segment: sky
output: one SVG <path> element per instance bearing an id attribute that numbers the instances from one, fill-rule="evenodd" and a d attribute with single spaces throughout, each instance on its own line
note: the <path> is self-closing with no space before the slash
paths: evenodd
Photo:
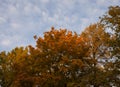
<path id="1" fill-rule="evenodd" d="M 31 45 L 35 46 L 35 41 L 33 37 L 35 35 L 42 37 L 43 37 L 43 33 L 50 30 L 53 25 L 55 28 L 56 29 L 61 29 L 59 28 L 65 29 L 76 32 L 79 34 L 88 26 L 91 24 L 96 23 L 99 19 L 100 15 L 101 16 L 107 12 L 109 6 L 114 6 L 119 5 L 120 1 L 120 0 L 0 0 L 0 52 L 3 51 L 10 51 L 16 47 Z"/>

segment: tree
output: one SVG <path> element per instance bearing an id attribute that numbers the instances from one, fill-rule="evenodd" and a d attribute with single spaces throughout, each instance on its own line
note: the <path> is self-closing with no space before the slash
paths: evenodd
<path id="1" fill-rule="evenodd" d="M 108 62 L 104 62 L 105 58 L 109 58 L 110 55 L 109 50 L 107 50 L 109 39 L 109 34 L 105 31 L 103 26 L 98 23 L 88 26 L 85 30 L 81 35 L 79 35 L 75 32 L 67 31 L 66 29 L 62 29 L 58 30 L 53 28 L 48 32 L 44 32 L 44 37 L 40 37 L 34 36 L 34 37 L 36 41 L 36 47 L 32 47 L 31 45 L 25 48 L 22 47 L 13 49 L 11 52 L 5 53 L 1 53 L 0 58 L 2 59 L 1 64 L 2 68 L 3 80 L 1 77 L 1 85 L 4 87 L 34 87 L 38 86 L 43 87 L 72 87 L 77 86 L 84 87 L 88 87 L 93 85 L 94 87 L 105 86 L 110 86 L 109 82 L 107 82 L 107 78 L 112 74 L 106 70 L 109 68 L 104 69 L 99 66 L 103 66 L 104 67 L 109 66 Z"/>
<path id="2" fill-rule="evenodd" d="M 106 67 L 104 66 L 108 63 L 102 61 L 110 57 L 109 50 L 107 49 L 108 45 L 107 43 L 109 40 L 109 34 L 106 32 L 105 31 L 103 26 L 98 23 L 99 24 L 94 24 L 89 26 L 81 35 L 79 35 L 75 33 L 74 34 L 70 31 L 64 30 L 56 30 L 53 28 L 52 27 L 51 31 L 47 32 L 44 33 L 44 38 L 39 37 L 38 39 L 36 35 L 35 38 L 37 43 L 35 48 L 31 46 L 30 45 L 30 50 L 31 58 L 35 59 L 36 60 L 35 65 L 38 64 L 39 64 L 38 74 L 43 80 L 37 85 L 48 86 L 48 85 L 51 86 L 63 87 L 67 85 L 68 86 L 79 85 L 83 87 L 85 86 L 89 86 L 93 85 L 96 87 L 101 86 L 105 86 L 109 84 L 107 83 L 106 82 L 106 77 L 110 76 L 104 72 L 104 69 L 100 68 L 100 65 Z M 44 69 L 42 68 L 43 66 L 44 68 Z M 39 74 L 40 72 L 40 76 Z M 104 77 L 104 81 L 103 79 Z"/>
<path id="3" fill-rule="evenodd" d="M 101 19 L 101 25 L 102 23 L 107 31 L 109 28 L 110 32 L 109 33 L 111 37 L 111 39 L 108 44 L 109 44 L 109 45 L 111 49 L 112 54 L 112 58 L 113 60 L 108 64 L 106 64 L 110 66 L 107 67 L 112 74 L 109 81 L 110 81 L 112 85 L 117 86 L 117 87 L 120 86 L 120 7 L 118 6 L 110 6 L 108 11 Z"/>
<path id="4" fill-rule="evenodd" d="M 16 48 L 14 49 L 10 52 L 6 54 L 7 53 L 2 52 L 0 56 L 1 59 L 3 60 L 1 66 L 2 71 L 2 75 L 1 86 L 4 87 L 24 87 L 24 83 L 21 83 L 21 81 L 24 82 L 27 78 L 27 82 L 28 80 L 27 75 L 28 77 L 29 73 L 27 73 L 28 68 L 29 69 L 27 65 L 28 61 L 27 62 L 28 56 L 28 52 L 27 48 L 25 49 L 22 47 L 18 48 Z M 31 85 L 31 82 L 28 83 Z M 26 87 L 30 87 L 32 86 L 28 86 Z"/>
<path id="5" fill-rule="evenodd" d="M 95 87 L 104 86 L 107 84 L 105 78 L 106 77 L 102 75 L 105 73 L 104 70 L 105 64 L 108 62 L 104 62 L 104 60 L 108 60 L 110 56 L 109 52 L 107 48 L 108 48 L 108 44 L 107 43 L 109 40 L 109 35 L 106 31 L 105 33 L 104 27 L 100 24 L 99 23 L 91 25 L 90 26 L 85 29 L 85 30 L 81 35 L 82 38 L 83 36 L 84 44 L 86 44 L 89 48 L 87 52 L 87 56 L 84 56 L 84 60 L 86 63 L 87 67 L 84 73 L 85 73 L 82 78 L 83 81 L 81 81 L 81 84 L 84 84 L 84 86 L 89 87 L 92 85 Z"/>
<path id="6" fill-rule="evenodd" d="M 36 41 L 37 43 L 35 48 L 34 48 L 30 46 L 30 52 L 32 59 L 34 54 L 34 58 L 38 61 L 34 62 L 36 66 L 36 64 L 40 64 L 40 68 L 42 68 L 42 70 L 38 71 L 39 74 L 40 72 L 40 78 L 42 75 L 42 79 L 44 79 L 43 84 L 49 85 L 57 87 L 62 87 L 66 86 L 69 81 L 77 80 L 78 78 L 77 74 L 78 75 L 82 74 L 78 72 L 82 72 L 83 66 L 84 68 L 83 56 L 85 56 L 88 49 L 87 45 L 83 44 L 83 40 L 82 39 L 78 34 L 74 33 L 74 34 L 70 31 L 68 31 L 64 29 L 56 30 L 53 28 L 52 27 L 51 31 L 47 32 L 44 33 L 44 38 L 39 37 Z M 42 67 L 43 67 L 45 68 L 43 69 Z M 47 78 L 46 76 L 47 74 Z"/>
<path id="7" fill-rule="evenodd" d="M 101 24 L 103 24 L 107 31 L 109 28 L 110 32 L 109 32 L 111 36 L 112 38 L 113 36 L 112 41 L 112 45 L 111 43 L 112 47 L 114 47 L 114 52 L 116 48 L 117 54 L 120 49 L 120 44 L 119 46 L 120 42 L 120 33 L 119 35 L 120 31 L 120 7 L 118 6 L 110 6 L 109 9 L 110 10 L 106 13 L 108 14 L 106 14 L 102 17 L 101 18 Z"/>
<path id="8" fill-rule="evenodd" d="M 26 47 L 17 47 L 11 51 L 7 53 L 5 52 L 1 52 L 0 55 L 0 86 L 5 87 L 74 87 L 78 86 L 83 87 L 92 87 L 90 86 L 99 87 L 110 87 L 112 86 L 119 87 L 120 85 L 120 52 L 120 9 L 119 5 L 114 7 L 110 7 L 108 12 L 101 19 L 100 23 L 92 24 L 85 29 L 80 35 L 75 32 L 69 31 L 65 29 L 54 29 L 54 27 L 52 27 L 50 31 L 44 33 L 44 37 L 37 37 L 35 34 L 34 38 L 36 42 L 36 46 L 34 47 L 30 45 Z M 109 32 L 108 29 L 112 29 Z"/>
<path id="9" fill-rule="evenodd" d="M 4 70 L 5 66 L 4 68 L 5 65 L 4 62 L 5 64 L 6 53 L 5 52 L 1 52 L 0 55 L 0 85 L 4 87 L 5 87 L 5 79 Z"/>
<path id="10" fill-rule="evenodd" d="M 86 46 L 83 42 L 83 39 L 77 34 L 70 31 L 68 31 L 64 29 L 56 30 L 53 28 L 52 27 L 51 31 L 47 32 L 44 33 L 44 37 L 43 38 L 39 37 L 40 38 L 35 37 L 36 41 L 36 47 L 28 46 L 27 48 L 23 48 L 23 47 L 13 49 L 12 51 L 7 53 L 5 57 L 4 56 L 2 52 L 1 54 L 1 58 L 5 60 L 4 64 L 4 68 L 2 65 L 2 71 L 4 71 L 3 75 L 4 77 L 4 86 L 2 87 L 27 87 L 40 86 L 49 87 L 47 86 L 54 87 L 65 87 L 71 82 L 76 81 L 80 78 L 78 76 L 82 74 L 84 69 L 83 69 L 85 65 L 83 61 L 83 57 L 85 56 L 88 49 L 87 44 Z"/>

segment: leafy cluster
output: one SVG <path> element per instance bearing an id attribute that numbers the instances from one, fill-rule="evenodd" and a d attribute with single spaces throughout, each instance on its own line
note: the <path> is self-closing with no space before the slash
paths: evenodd
<path id="1" fill-rule="evenodd" d="M 17 47 L 11 51 L 7 53 L 5 52 L 1 52 L 0 55 L 0 86 L 3 87 L 112 87 L 112 86 L 116 87 L 120 87 L 120 7 L 118 6 L 111 6 L 106 14 L 100 19 L 101 21 L 95 24 L 93 24 L 86 28 L 81 34 L 77 34 L 76 32 L 69 31 L 65 29 L 61 29 L 57 30 L 52 27 L 50 31 L 44 33 L 44 37 L 40 37 L 34 36 L 34 37 L 36 41 L 36 46 L 34 47 L 30 45 L 26 47 Z M 111 29 L 110 31 L 108 30 Z"/>

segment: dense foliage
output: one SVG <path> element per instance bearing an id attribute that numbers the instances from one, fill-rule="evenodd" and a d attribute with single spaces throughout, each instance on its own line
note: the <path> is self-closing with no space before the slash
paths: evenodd
<path id="1" fill-rule="evenodd" d="M 92 24 L 85 29 L 81 34 L 77 34 L 76 32 L 69 31 L 65 29 L 61 29 L 57 30 L 52 27 L 50 31 L 44 33 L 44 37 L 40 37 L 34 36 L 36 42 L 36 46 L 34 47 L 30 45 L 26 47 L 17 47 L 11 51 L 7 53 L 5 51 L 0 53 L 0 86 L 3 87 L 112 87 L 112 86 L 116 87 L 120 87 L 120 7 L 118 6 L 114 6 L 116 7 L 111 6 L 108 11 L 105 15 L 101 17 L 101 21 L 95 24 Z"/>

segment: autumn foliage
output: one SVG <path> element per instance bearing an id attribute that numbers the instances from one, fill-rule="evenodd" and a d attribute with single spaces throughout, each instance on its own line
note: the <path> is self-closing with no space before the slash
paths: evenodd
<path id="1" fill-rule="evenodd" d="M 95 24 L 92 24 L 85 29 L 81 34 L 77 34 L 76 32 L 69 31 L 66 29 L 59 29 L 59 30 L 52 27 L 50 31 L 44 33 L 44 37 L 33 36 L 36 42 L 36 46 L 34 47 L 30 45 L 26 47 L 17 47 L 11 51 L 7 53 L 5 52 L 1 52 L 0 55 L 0 86 L 3 87 L 110 87 L 114 86 L 115 87 L 119 87 L 120 85 L 120 41 L 119 37 L 120 25 L 119 20 L 120 22 L 120 6 L 115 6 L 117 7 L 110 7 L 108 13 L 106 14 L 100 19 L 101 21 Z M 107 29 L 108 29 L 108 27 L 115 31 L 111 34 Z"/>

